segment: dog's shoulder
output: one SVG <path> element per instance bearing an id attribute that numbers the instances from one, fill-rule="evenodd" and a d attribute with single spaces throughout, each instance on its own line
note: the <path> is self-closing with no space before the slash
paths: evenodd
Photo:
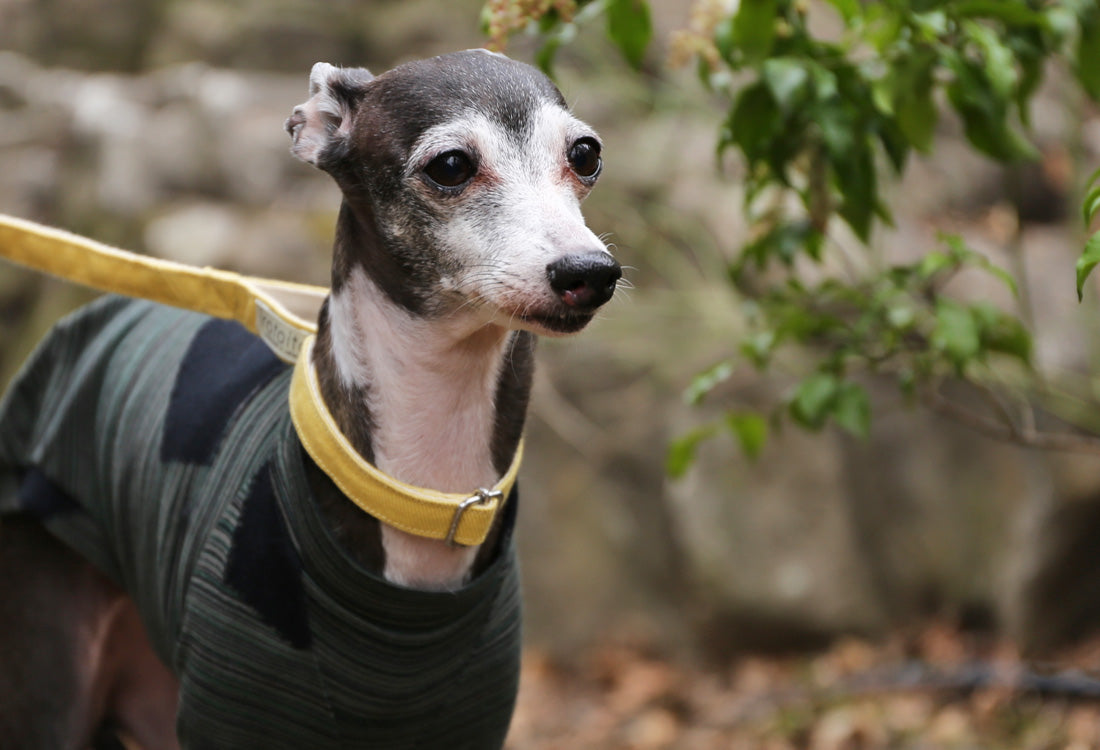
<path id="1" fill-rule="evenodd" d="M 208 319 L 195 331 L 177 368 L 167 409 L 162 454 L 163 460 L 179 460 L 207 465 L 212 458 L 218 442 L 210 437 L 221 435 L 232 416 L 256 390 L 287 370 L 287 366 L 256 336 L 234 321 Z"/>

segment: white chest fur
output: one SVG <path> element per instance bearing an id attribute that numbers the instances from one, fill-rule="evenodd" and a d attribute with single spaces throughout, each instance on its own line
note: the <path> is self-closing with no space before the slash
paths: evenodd
<path id="1" fill-rule="evenodd" d="M 491 441 L 495 422 L 495 395 L 504 353 L 512 332 L 458 315 L 451 321 L 424 321 L 413 317 L 387 299 L 360 269 L 356 269 L 329 303 L 333 353 L 339 376 L 346 386 L 365 386 L 368 394 L 366 406 L 373 424 L 372 439 L 376 467 L 407 483 L 448 492 L 470 492 L 493 485 L 498 479 L 492 463 Z M 450 590 L 465 583 L 478 548 L 452 548 L 441 542 L 411 535 L 383 524 L 382 542 L 386 557 L 384 574 L 391 582 L 423 589 Z"/>

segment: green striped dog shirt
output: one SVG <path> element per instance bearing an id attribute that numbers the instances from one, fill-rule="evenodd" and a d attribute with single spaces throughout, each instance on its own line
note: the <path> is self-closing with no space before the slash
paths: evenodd
<path id="1" fill-rule="evenodd" d="M 184 748 L 497 748 L 503 745 L 518 688 L 521 616 L 517 564 L 511 536 L 517 498 L 509 499 L 500 550 L 489 569 L 466 587 L 454 593 L 421 592 L 392 585 L 361 568 L 338 547 L 312 501 L 306 475 L 307 457 L 291 424 L 287 403 L 291 370 L 239 324 L 140 301 L 107 296 L 60 322 L 26 364 L 0 404 L 0 514 L 29 513 L 128 592 L 137 604 L 156 652 L 181 681 L 177 729 Z"/>

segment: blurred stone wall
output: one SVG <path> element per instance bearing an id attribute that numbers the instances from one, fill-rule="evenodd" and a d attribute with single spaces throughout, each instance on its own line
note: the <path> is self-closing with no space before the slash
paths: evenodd
<path id="1" fill-rule="evenodd" d="M 1035 645 L 1050 644 L 1100 623 L 1091 589 L 1100 565 L 1090 534 L 1100 526 L 1100 476 L 1097 459 L 1043 456 L 987 441 L 950 422 L 910 408 L 875 381 L 876 419 L 870 442 L 785 430 L 751 463 L 724 437 L 708 444 L 686 479 L 670 482 L 662 472 L 666 443 L 719 408 L 689 409 L 679 397 L 693 373 L 732 352 L 742 325 L 740 304 L 725 284 L 725 263 L 744 236 L 736 163 L 719 175 L 712 154 L 718 115 L 687 72 L 664 79 L 627 72 L 596 35 L 562 55 L 560 84 L 579 115 L 602 131 L 608 169 L 585 209 L 595 232 L 610 232 L 631 284 L 593 327 L 577 338 L 543 343 L 530 424 L 520 531 L 531 640 L 564 654 L 607 637 L 642 637 L 666 647 L 723 654 L 744 649 L 806 647 L 844 632 L 877 633 L 928 616 L 951 616 L 974 626 L 1007 626 Z M 326 176 L 292 160 L 281 122 L 306 95 L 308 68 L 318 59 L 383 69 L 406 58 L 477 45 L 477 2 L 279 2 L 16 0 L 0 6 L 0 211 L 43 221 L 151 255 L 324 284 L 339 194 Z M 1095 112 L 1068 119 L 1056 84 L 1035 116 L 1048 161 L 1016 179 L 1035 195 L 1008 191 L 1006 175 L 967 151 L 950 121 L 944 123 L 938 157 L 915 162 L 897 193 L 898 228 L 880 241 L 898 260 L 928 249 L 938 227 L 958 231 L 1003 263 L 1006 239 L 995 217 L 1018 207 L 1034 216 L 1022 234 L 1043 363 L 1082 379 L 1098 359 L 1095 305 L 1077 306 L 1071 284 L 1080 235 L 1061 219 L 1074 180 L 1054 169 L 1069 158 L 1061 145 L 1076 138 L 1086 161 L 1098 159 Z M 89 295 L 8 267 L 0 268 L 0 375 L 6 379 L 48 324 Z M 742 404 L 767 403 L 791 385 L 780 370 L 765 379 L 745 368 L 726 387 L 721 397 Z M 660 33 L 686 21 L 686 9 L 671 0 L 656 3 Z M 958 293 L 990 297 L 994 291 L 964 279 Z"/>

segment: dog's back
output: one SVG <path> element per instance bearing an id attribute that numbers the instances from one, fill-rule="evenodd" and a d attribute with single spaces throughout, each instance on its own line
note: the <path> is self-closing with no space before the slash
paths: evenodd
<path id="1" fill-rule="evenodd" d="M 519 652 L 518 587 L 510 538 L 490 571 L 459 592 L 433 593 L 399 588 L 363 571 L 335 544 L 309 495 L 308 462 L 289 419 L 287 400 L 290 372 L 262 342 L 234 323 L 120 298 L 105 298 L 61 323 L 27 364 L 0 407 L 0 535 L 37 523 L 78 553 L 133 599 L 157 656 L 179 676 L 179 735 L 185 746 L 191 738 L 217 738 L 221 747 L 413 746 L 488 747 L 502 745 L 516 692 Z M 73 647 L 71 642 L 50 642 L 50 631 L 42 631 L 33 642 L 0 651 L 0 726 L 19 730 L 19 717 L 5 715 L 4 697 L 52 685 L 47 679 L 16 681 L 38 653 Z M 38 595 L 19 588 L 21 571 L 8 569 L 0 619 L 19 616 L 19 599 Z M 19 565 L 19 557 L 0 555 L 0 565 Z M 51 746 L 48 740 L 28 740 L 27 747 Z"/>

